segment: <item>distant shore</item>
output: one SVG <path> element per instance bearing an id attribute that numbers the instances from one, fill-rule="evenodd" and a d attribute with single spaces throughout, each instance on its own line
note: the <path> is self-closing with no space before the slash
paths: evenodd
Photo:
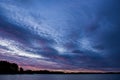
<path id="1" fill-rule="evenodd" d="M 31 70 L 25 70 L 21 67 L 19 67 L 16 63 L 12 63 L 5 61 L 0 61 L 0 74 L 120 74 L 120 72 L 70 72 L 56 71 L 42 70 L 33 71 Z"/>

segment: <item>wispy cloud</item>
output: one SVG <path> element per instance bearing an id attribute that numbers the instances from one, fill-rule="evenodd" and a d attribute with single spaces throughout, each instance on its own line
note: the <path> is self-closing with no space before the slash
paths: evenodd
<path id="1" fill-rule="evenodd" d="M 110 70 L 118 69 L 120 66 L 118 61 L 120 60 L 119 57 L 120 57 L 119 52 L 120 45 L 119 40 L 120 42 L 120 38 L 119 31 L 120 33 L 119 24 L 120 18 L 119 16 L 120 12 L 119 7 L 120 9 L 119 2 L 119 1 L 106 0 L 106 1 L 102 0 L 98 1 L 99 0 L 91 0 L 93 1 L 87 0 L 62 0 L 58 1 L 54 0 L 47 1 L 49 0 L 27 0 L 23 2 L 22 0 L 14 1 L 16 0 L 1 0 L 0 3 L 0 51 L 1 59 L 12 60 L 14 60 L 19 63 L 19 65 L 32 67 L 36 68 L 49 69 L 78 70 L 82 68 L 88 69 L 103 70 L 107 70 L 107 68 L 110 68 Z"/>

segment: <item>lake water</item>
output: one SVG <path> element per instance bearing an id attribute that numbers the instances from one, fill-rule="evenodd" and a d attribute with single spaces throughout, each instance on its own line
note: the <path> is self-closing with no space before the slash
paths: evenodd
<path id="1" fill-rule="evenodd" d="M 120 74 L 67 74 L 63 75 L 59 74 L 36 74 L 32 75 L 0 75 L 0 80 L 120 80 Z"/>

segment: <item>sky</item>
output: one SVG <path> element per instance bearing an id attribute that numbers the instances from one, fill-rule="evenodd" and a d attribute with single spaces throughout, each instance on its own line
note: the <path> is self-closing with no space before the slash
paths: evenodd
<path id="1" fill-rule="evenodd" d="M 0 60 L 6 60 L 11 62 L 15 62 L 21 66 L 26 69 L 39 69 L 56 70 L 85 71 L 83 70 L 90 71 L 88 70 L 99 71 L 120 71 L 120 63 L 119 65 L 120 57 L 120 9 L 119 0 L 23 0 L 0 0 Z"/>

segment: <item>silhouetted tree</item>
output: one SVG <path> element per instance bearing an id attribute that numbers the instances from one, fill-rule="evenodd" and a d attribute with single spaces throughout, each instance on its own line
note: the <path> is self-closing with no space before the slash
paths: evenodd
<path id="1" fill-rule="evenodd" d="M 0 61 L 0 73 L 14 73 L 18 72 L 19 69 L 17 64 L 13 63 L 10 63 L 6 61 Z"/>
<path id="2" fill-rule="evenodd" d="M 13 63 L 11 64 L 11 68 L 14 72 L 18 72 L 19 70 L 19 68 L 17 64 Z"/>
<path id="3" fill-rule="evenodd" d="M 23 72 L 24 71 L 22 67 L 20 67 L 20 72 Z"/>

